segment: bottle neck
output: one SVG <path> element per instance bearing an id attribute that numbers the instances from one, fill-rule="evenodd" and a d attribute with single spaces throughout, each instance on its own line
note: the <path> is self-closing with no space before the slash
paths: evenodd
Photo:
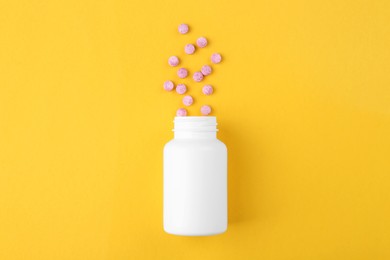
<path id="1" fill-rule="evenodd" d="M 175 117 L 174 124 L 174 138 L 177 139 L 216 139 L 218 129 L 216 128 L 217 124 L 216 121 L 216 117 L 206 116 L 190 116 L 186 117 Z"/>

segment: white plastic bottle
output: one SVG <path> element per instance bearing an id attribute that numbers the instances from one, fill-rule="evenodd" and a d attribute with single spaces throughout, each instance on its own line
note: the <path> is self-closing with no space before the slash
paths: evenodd
<path id="1" fill-rule="evenodd" d="M 174 121 L 174 139 L 167 143 L 164 148 L 164 229 L 167 233 L 186 236 L 202 236 L 213 235 L 225 232 L 227 228 L 227 148 L 216 136 L 217 129 L 216 117 L 207 116 L 190 116 L 186 117 L 176 117 Z"/>

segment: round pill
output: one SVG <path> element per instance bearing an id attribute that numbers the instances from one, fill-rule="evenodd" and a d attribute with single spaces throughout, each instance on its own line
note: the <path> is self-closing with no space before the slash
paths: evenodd
<path id="1" fill-rule="evenodd" d="M 194 53 L 195 51 L 195 46 L 192 44 L 187 44 L 185 47 L 185 52 L 186 54 L 190 54 L 190 55 Z"/>
<path id="2" fill-rule="evenodd" d="M 188 95 L 186 97 L 185 95 L 183 99 L 183 103 L 185 106 L 189 106 L 193 104 L 193 100 L 192 96 Z"/>
<path id="3" fill-rule="evenodd" d="M 179 63 L 179 58 L 176 56 L 171 56 L 170 58 L 169 56 L 168 63 L 169 65 L 173 67 L 177 66 Z"/>
<path id="4" fill-rule="evenodd" d="M 187 116 L 187 110 L 184 108 L 179 108 L 176 113 L 177 116 Z"/>
<path id="5" fill-rule="evenodd" d="M 193 75 L 193 77 L 194 81 L 199 82 L 203 80 L 203 75 L 202 73 L 198 71 L 199 72 L 195 72 Z"/>
<path id="6" fill-rule="evenodd" d="M 186 78 L 188 75 L 188 70 L 184 68 L 180 68 L 177 72 L 178 77 L 181 78 Z"/>
<path id="7" fill-rule="evenodd" d="M 208 42 L 206 38 L 205 37 L 202 37 L 198 38 L 196 42 L 198 46 L 198 47 L 203 48 L 207 46 Z"/>
<path id="8" fill-rule="evenodd" d="M 169 81 L 165 81 L 164 84 L 164 90 L 168 91 L 172 91 L 174 88 L 174 84 L 173 82 L 168 80 Z"/>
<path id="9" fill-rule="evenodd" d="M 184 84 L 178 84 L 176 87 L 176 92 L 181 95 L 182 94 L 186 93 L 187 89 L 186 85 Z"/>
<path id="10" fill-rule="evenodd" d="M 188 33 L 189 29 L 189 26 L 186 24 L 180 24 L 178 27 L 178 29 L 179 33 L 184 34 Z"/>
<path id="11" fill-rule="evenodd" d="M 221 55 L 218 53 L 213 53 L 211 57 L 211 61 L 215 64 L 220 63 L 222 59 Z"/>
<path id="12" fill-rule="evenodd" d="M 210 75 L 212 71 L 212 70 L 211 66 L 207 65 L 204 65 L 201 69 L 201 73 L 205 76 Z"/>
<path id="13" fill-rule="evenodd" d="M 209 115 L 211 112 L 211 107 L 207 105 L 203 105 L 200 110 L 201 110 L 201 114 L 204 115 Z"/>
<path id="14" fill-rule="evenodd" d="M 202 92 L 206 95 L 211 95 L 213 92 L 213 87 L 210 85 L 204 85 L 202 89 Z M 178 87 L 180 85 L 176 86 Z M 176 89 L 177 91 L 177 87 Z"/>

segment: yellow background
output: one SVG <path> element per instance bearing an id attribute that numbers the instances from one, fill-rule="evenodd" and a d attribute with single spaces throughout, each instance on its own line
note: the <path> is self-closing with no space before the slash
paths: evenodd
<path id="1" fill-rule="evenodd" d="M 0 259 L 68 259 L 300 259 L 390 259 L 390 2 L 386 0 L 314 1 L 149 1 L 21 1 L 1 0 L 0 5 Z M 174 70 L 167 65 L 167 57 L 176 54 L 183 58 L 183 65 L 193 71 L 207 61 L 214 50 L 223 53 L 224 63 L 214 66 L 215 72 L 205 82 L 215 85 L 215 95 L 206 98 L 200 95 L 200 84 L 186 80 L 196 101 L 190 112 L 194 116 L 203 102 L 212 105 L 220 125 L 219 137 L 229 147 L 229 230 L 220 236 L 191 238 L 166 235 L 162 229 L 162 147 L 172 136 L 172 122 L 175 111 L 181 104 L 180 96 L 162 91 L 162 83 L 168 79 L 176 79 Z M 183 46 L 202 35 L 208 37 L 210 45 L 193 56 L 184 56 Z M 191 34 L 179 35 L 176 28 L 182 21 L 191 24 Z"/>

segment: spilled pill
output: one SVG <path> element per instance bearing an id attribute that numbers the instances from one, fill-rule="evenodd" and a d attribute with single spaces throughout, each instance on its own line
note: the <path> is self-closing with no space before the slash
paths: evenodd
<path id="1" fill-rule="evenodd" d="M 185 95 L 183 99 L 183 103 L 185 106 L 189 106 L 193 104 L 193 100 L 192 96 L 188 95 L 186 97 Z"/>
<path id="2" fill-rule="evenodd" d="M 180 24 L 178 27 L 178 29 L 179 33 L 184 34 L 188 33 L 189 29 L 189 26 L 186 24 Z"/>
<path id="3" fill-rule="evenodd" d="M 187 44 L 184 49 L 186 54 L 190 54 L 190 55 L 194 53 L 195 51 L 195 46 L 192 44 Z"/>
<path id="4" fill-rule="evenodd" d="M 211 57 L 211 61 L 215 64 L 217 64 L 221 62 L 222 58 L 220 54 L 218 53 L 213 53 Z"/>
<path id="5" fill-rule="evenodd" d="M 209 115 L 211 112 L 211 107 L 207 105 L 203 105 L 200 110 L 201 110 L 201 114 L 204 115 Z"/>
<path id="6" fill-rule="evenodd" d="M 180 68 L 177 72 L 178 77 L 181 78 L 186 78 L 188 75 L 188 70 L 184 68 Z"/>
<path id="7" fill-rule="evenodd" d="M 177 116 L 187 116 L 187 110 L 184 108 L 179 108 L 176 113 Z"/>
<path id="8" fill-rule="evenodd" d="M 199 38 L 198 38 L 196 42 L 198 47 L 203 48 L 207 46 L 208 42 L 206 38 L 205 37 L 201 37 Z"/>
<path id="9" fill-rule="evenodd" d="M 210 85 L 204 85 L 202 89 L 202 92 L 206 95 L 211 95 L 213 92 L 213 87 Z M 176 89 L 177 91 L 177 88 Z"/>
<path id="10" fill-rule="evenodd" d="M 169 65 L 173 67 L 177 66 L 179 63 L 179 58 L 176 56 L 171 56 L 170 58 L 169 56 L 168 63 Z"/>
<path id="11" fill-rule="evenodd" d="M 198 71 L 194 73 L 193 76 L 194 81 L 199 82 L 203 80 L 203 74 L 200 72 Z"/>
<path id="12" fill-rule="evenodd" d="M 212 71 L 212 68 L 208 65 L 204 65 L 201 69 L 201 73 L 205 76 L 210 75 Z"/>
<path id="13" fill-rule="evenodd" d="M 172 91 L 174 88 L 174 84 L 173 82 L 168 80 L 169 81 L 165 81 L 164 84 L 164 90 L 168 91 Z"/>
<path id="14" fill-rule="evenodd" d="M 182 94 L 186 93 L 187 89 L 186 85 L 184 84 L 178 84 L 176 87 L 176 92 L 181 95 Z"/>

